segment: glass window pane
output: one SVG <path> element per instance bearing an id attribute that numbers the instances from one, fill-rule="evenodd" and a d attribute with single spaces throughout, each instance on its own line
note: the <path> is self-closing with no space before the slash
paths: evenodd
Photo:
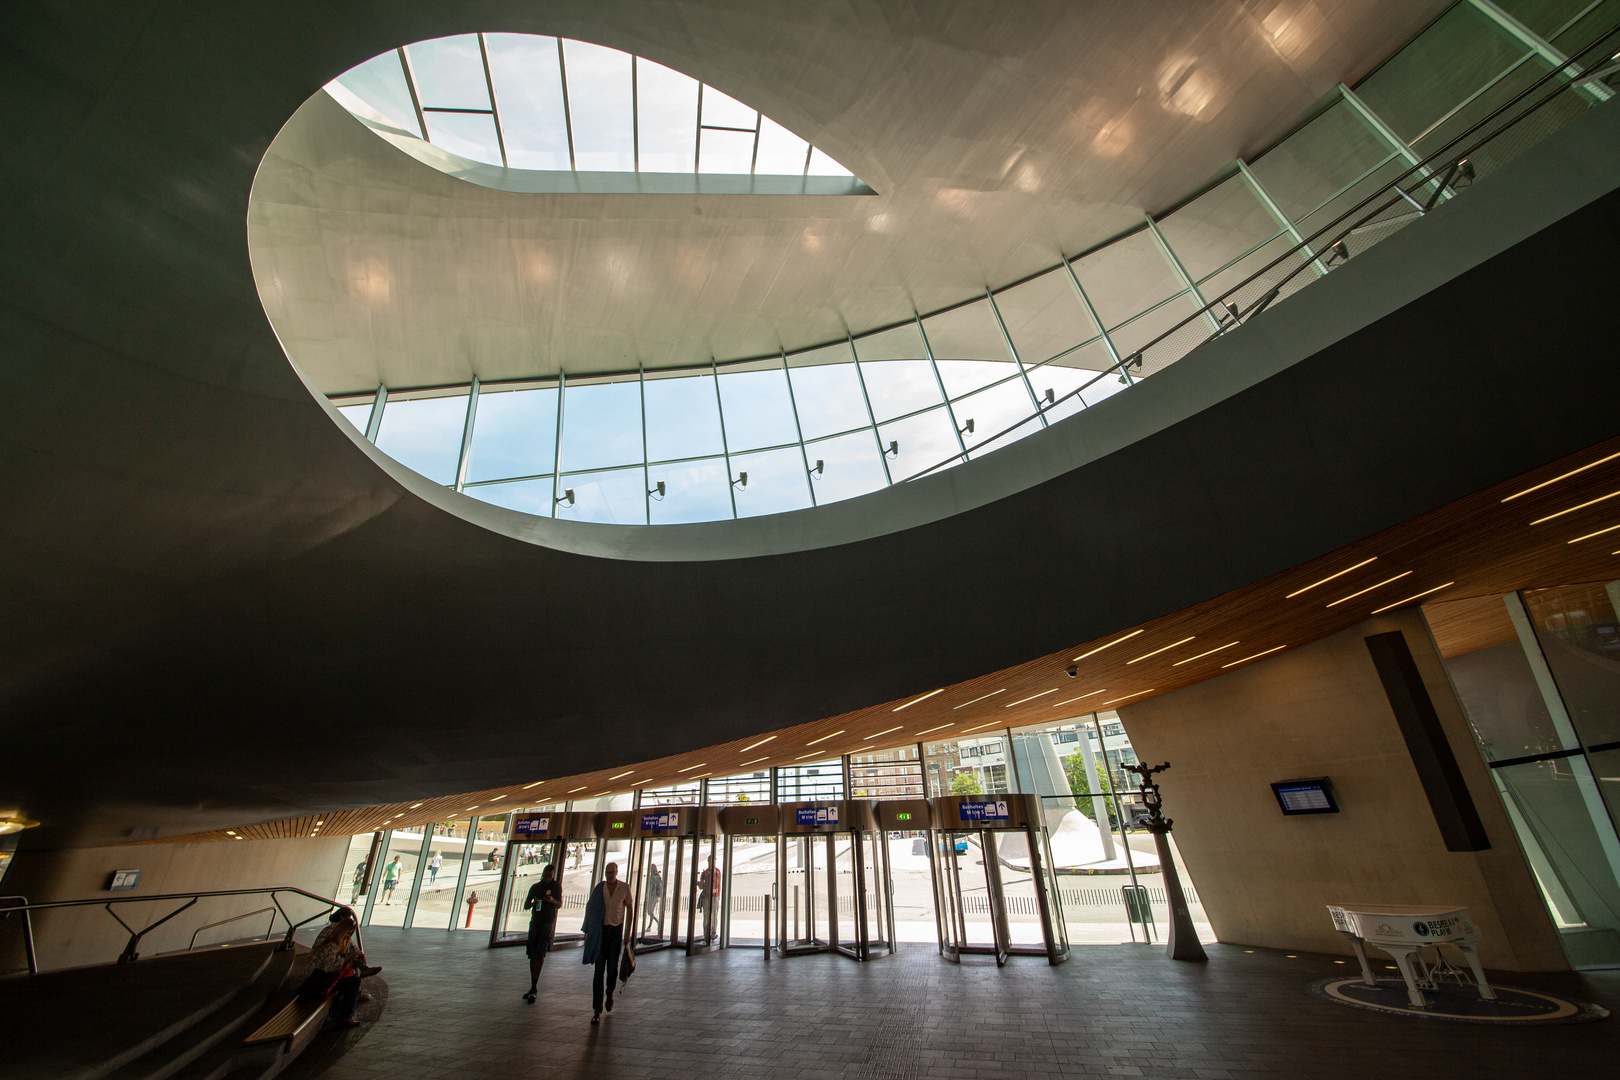
<path id="1" fill-rule="evenodd" d="M 706 84 L 703 89 L 701 124 L 708 126 L 754 129 L 758 114 L 755 110 Z"/>
<path id="2" fill-rule="evenodd" d="M 557 395 L 555 387 L 510 391 L 480 390 L 469 456 L 468 482 L 548 474 L 554 469 Z"/>
<path id="3" fill-rule="evenodd" d="M 467 486 L 463 493 L 472 498 L 509 509 L 538 516 L 553 516 L 553 481 L 551 476 L 537 479 L 512 482 Z"/>
<path id="4" fill-rule="evenodd" d="M 811 506 L 809 482 L 805 469 L 805 459 L 800 449 L 793 448 L 750 454 L 732 455 L 731 465 L 735 474 L 748 473 L 748 486 L 736 488 L 735 497 L 738 518 L 793 511 Z"/>
<path id="5" fill-rule="evenodd" d="M 1098 332 L 1085 312 L 1066 271 L 1059 269 L 997 294 L 995 302 L 1020 357 L 1026 365 L 1037 364 L 1096 336 Z"/>
<path id="6" fill-rule="evenodd" d="M 545 36 L 510 34 L 488 34 L 485 41 L 510 167 L 561 172 L 571 169 L 556 38 Z"/>
<path id="7" fill-rule="evenodd" d="M 440 484 L 454 484 L 466 414 L 467 396 L 460 396 L 415 400 L 390 400 L 386 404 L 376 444 L 380 450 L 401 464 Z"/>
<path id="8" fill-rule="evenodd" d="M 1551 39 L 1552 44 L 1567 55 L 1573 57 L 1582 53 L 1586 48 L 1599 40 L 1615 26 L 1620 16 L 1620 4 L 1613 0 L 1604 0 L 1593 5 L 1589 12 L 1560 29 Z M 1584 64 L 1588 67 L 1608 66 L 1601 58 L 1604 54 L 1600 51 L 1597 55 L 1587 57 Z"/>
<path id="9" fill-rule="evenodd" d="M 886 477 L 872 431 L 866 430 L 806 445 L 806 451 L 812 470 L 819 459 L 824 465 L 821 475 L 812 474 L 812 483 L 817 505 L 823 505 L 875 491 L 886 486 Z"/>
<path id="10" fill-rule="evenodd" d="M 1035 411 L 1022 378 L 1015 377 L 963 399 L 953 406 L 959 422 L 965 427 L 968 419 L 974 420 L 974 431 L 962 436 L 970 451 L 1001 431 L 1033 416 Z M 1039 419 L 1032 419 L 1013 432 L 1003 436 L 990 445 L 999 448 L 1040 429 Z"/>
<path id="11" fill-rule="evenodd" d="M 377 890 L 370 921 L 372 926 L 402 926 L 418 862 L 423 826 L 407 829 L 393 829 L 388 834 L 388 847 L 382 858 L 382 865 L 373 878 L 373 888 Z"/>
<path id="12" fill-rule="evenodd" d="M 724 450 L 721 438 L 720 417 L 714 378 L 710 375 L 689 375 L 659 378 L 648 375 L 644 383 L 648 461 L 656 461 L 719 454 Z"/>
<path id="13" fill-rule="evenodd" d="M 345 73 L 335 81 L 369 105 L 395 125 L 420 136 L 421 132 L 397 51 L 388 51 Z"/>
<path id="14" fill-rule="evenodd" d="M 1184 288 L 1152 236 L 1145 229 L 1105 247 L 1071 264 L 1104 324 L 1111 328 Z"/>
<path id="15" fill-rule="evenodd" d="M 563 391 L 564 410 L 561 469 L 567 471 L 594 469 L 640 462 L 643 458 L 641 402 L 639 379 L 630 375 L 618 381 L 569 382 Z"/>
<path id="16" fill-rule="evenodd" d="M 1497 0 L 1498 5 L 1534 32 L 1549 39 L 1565 27 L 1568 22 L 1590 6 L 1590 0 Z"/>
<path id="17" fill-rule="evenodd" d="M 926 358 L 921 337 L 915 324 L 906 324 L 880 333 L 867 335 L 855 341 L 855 347 L 873 411 L 880 422 L 937 405 L 942 403 L 938 379 Z"/>
<path id="18" fill-rule="evenodd" d="M 949 412 L 942 407 L 934 410 L 881 426 L 879 430 L 880 440 L 886 449 L 892 441 L 899 444 L 898 454 L 890 456 L 889 467 L 893 481 L 898 482 L 931 468 L 953 457 L 960 457 L 961 450 Z"/>
<path id="19" fill-rule="evenodd" d="M 818 176 L 852 176 L 853 174 L 818 148 L 812 150 L 807 171 L 807 175 Z"/>
<path id="20" fill-rule="evenodd" d="M 406 50 L 420 103 L 424 108 L 489 109 L 490 104 L 479 44 L 475 33 L 435 39 L 408 46 Z"/>
<path id="21" fill-rule="evenodd" d="M 788 360 L 793 392 L 804 437 L 810 439 L 856 428 L 871 423 L 853 360 L 853 354 L 847 345 L 839 344 L 791 356 Z"/>
<path id="22" fill-rule="evenodd" d="M 1239 257 L 1283 232 L 1282 227 L 1241 176 L 1234 176 L 1157 223 L 1166 241 L 1194 281 L 1201 281 Z"/>
<path id="23" fill-rule="evenodd" d="M 1038 399 L 1044 405 L 1046 392 L 1050 389 L 1057 404 L 1047 409 L 1048 420 L 1052 422 L 1104 400 L 1126 387 L 1116 373 L 1098 374 L 1111 363 L 1111 358 L 1100 341 L 1064 358 L 1062 365 L 1056 362 L 1030 369 L 1027 375 Z M 1064 401 L 1066 394 L 1084 387 L 1075 398 Z M 1097 365 L 1096 370 L 1085 365 Z"/>
<path id="24" fill-rule="evenodd" d="M 662 500 L 652 495 L 648 506 L 651 524 L 674 524 L 728 519 L 733 517 L 726 461 L 722 456 L 698 461 L 649 468 L 648 477 L 650 490 L 661 480 L 666 486 Z"/>
<path id="25" fill-rule="evenodd" d="M 475 113 L 451 113 L 427 112 L 423 116 L 427 124 L 430 142 L 450 152 L 475 161 L 501 166 L 502 160 L 493 117 L 489 114 Z"/>
<path id="26" fill-rule="evenodd" d="M 723 372 L 719 377 L 727 446 L 734 452 L 797 443 L 798 435 L 785 371 L 778 367 L 765 370 Z"/>
<path id="27" fill-rule="evenodd" d="M 699 171 L 703 173 L 748 174 L 751 170 L 754 141 L 754 132 L 740 132 L 705 128 L 701 133 L 699 156 Z"/>
<path id="28" fill-rule="evenodd" d="M 568 490 L 574 491 L 575 501 L 571 506 L 565 501 L 557 505 L 557 517 L 585 522 L 642 526 L 647 523 L 645 473 L 641 467 L 604 472 L 578 474 L 563 477 L 559 485 L 559 495 Z"/>
<path id="29" fill-rule="evenodd" d="M 506 838 L 504 815 L 488 815 L 475 819 L 476 835 L 472 860 L 467 879 L 466 897 L 454 923 L 455 927 L 487 932 L 491 929 L 496 909 Z M 475 897 L 477 902 L 469 904 Z"/>
<path id="30" fill-rule="evenodd" d="M 1390 156 L 1391 148 L 1368 128 L 1348 106 L 1340 101 L 1250 165 L 1253 173 L 1278 205 L 1296 223 L 1320 205 Z"/>
<path id="31" fill-rule="evenodd" d="M 754 172 L 759 175 L 803 175 L 810 144 L 768 117 L 761 117 L 758 151 Z"/>
<path id="32" fill-rule="evenodd" d="M 1587 745 L 1620 742 L 1620 622 L 1611 599 L 1620 585 L 1587 584 L 1525 591 L 1524 598 L 1540 645 L 1578 736 Z M 1589 523 L 1575 536 L 1611 525 L 1613 515 L 1586 518 Z M 1603 537 L 1587 543 L 1605 543 L 1610 537 Z"/>
<path id="33" fill-rule="evenodd" d="M 465 826 L 457 830 L 456 823 L 435 823 L 427 827 L 433 830 L 428 860 L 424 870 L 412 922 L 414 928 L 449 929 L 452 914 L 450 907 L 454 899 L 455 886 L 465 845 Z"/>
<path id="34" fill-rule="evenodd" d="M 694 165 L 699 83 L 690 77 L 648 60 L 637 58 L 636 65 L 639 135 L 639 170 L 646 172 L 693 172 Z"/>
<path id="35" fill-rule="evenodd" d="M 984 386 L 1017 371 L 994 319 L 987 300 L 981 300 L 923 319 L 923 325 L 948 395 L 953 399 Z"/>
<path id="36" fill-rule="evenodd" d="M 1199 307 L 1189 294 L 1184 294 L 1130 322 L 1111 331 L 1111 338 L 1123 358 L 1139 350 L 1143 351 L 1142 364 L 1130 368 L 1132 378 L 1141 378 L 1153 374 L 1179 359 L 1208 339 L 1212 331 L 1206 319 L 1197 316 Z M 1148 343 L 1159 339 L 1161 335 L 1166 335 L 1149 348 Z"/>
<path id="37" fill-rule="evenodd" d="M 577 169 L 588 171 L 634 171 L 634 140 L 631 89 L 631 56 L 616 49 L 565 39 L 563 45 Z"/>
<path id="38" fill-rule="evenodd" d="M 337 411 L 361 434 L 365 434 L 369 420 L 372 407 L 370 403 L 357 405 L 341 406 L 337 407 Z"/>

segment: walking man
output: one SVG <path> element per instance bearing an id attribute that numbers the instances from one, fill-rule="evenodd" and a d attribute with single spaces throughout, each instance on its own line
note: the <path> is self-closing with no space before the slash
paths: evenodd
<path id="1" fill-rule="evenodd" d="M 385 905 L 391 905 L 393 894 L 397 886 L 402 873 L 401 856 L 395 855 L 393 861 L 385 866 L 382 885 L 383 893 L 383 901 Z"/>
<path id="2" fill-rule="evenodd" d="M 624 945 L 624 925 L 634 925 L 634 914 L 629 885 L 618 880 L 618 864 L 610 861 L 604 869 L 605 879 L 594 888 L 587 904 L 583 928 L 586 937 L 582 960 L 584 964 L 594 964 L 593 987 L 593 1025 L 600 1022 L 605 996 L 606 1010 L 611 1013 L 613 1006 L 613 993 L 618 974 L 621 951 Z"/>

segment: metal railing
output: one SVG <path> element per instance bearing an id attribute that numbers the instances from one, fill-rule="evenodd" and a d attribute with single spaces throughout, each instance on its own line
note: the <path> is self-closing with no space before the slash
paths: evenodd
<path id="1" fill-rule="evenodd" d="M 29 975 L 38 974 L 39 970 L 33 927 L 33 913 L 39 911 L 102 906 L 131 937 L 115 963 L 132 963 L 138 959 L 140 941 L 148 934 L 206 898 L 238 896 L 268 896 L 273 906 L 227 919 L 198 928 L 199 933 L 204 929 L 275 910 L 288 927 L 277 951 L 292 949 L 294 934 L 298 929 L 344 905 L 337 901 L 294 886 L 202 891 L 115 898 L 111 900 L 99 898 L 31 903 L 24 896 L 0 897 L 0 921 L 8 920 L 14 915 L 21 915 L 23 941 Z M 182 901 L 186 901 L 166 915 L 138 930 L 128 924 L 114 909 L 114 905 Z M 326 907 L 295 923 L 288 915 L 280 897 L 288 894 L 304 897 Z M 356 945 L 362 944 L 358 927 L 355 933 Z"/>
<path id="2" fill-rule="evenodd" d="M 1620 41 L 1620 26 L 1615 26 L 1560 67 L 1556 67 L 1428 155 L 1237 284 L 1233 285 L 1087 382 L 1060 397 L 1050 397 L 1034 411 L 980 442 L 971 452 L 977 457 L 999 440 L 1023 428 L 1111 376 L 1128 378 L 1133 367 L 1140 378 L 1155 348 L 1181 336 L 1201 322 L 1214 328 L 1174 357 L 1154 366 L 1156 371 L 1201 345 L 1235 330 L 1283 296 L 1310 284 L 1294 280 L 1310 267 L 1323 276 L 1352 258 L 1352 242 L 1359 253 L 1433 210 L 1439 201 L 1470 185 L 1480 174 L 1480 151 L 1490 148 L 1509 151 L 1493 168 L 1507 161 L 1551 131 L 1542 131 L 1520 145 L 1491 146 L 1508 132 L 1525 133 L 1520 125 L 1563 96 L 1620 73 L 1616 48 Z M 959 451 L 907 479 L 909 483 L 965 460 Z"/>
<path id="3" fill-rule="evenodd" d="M 268 940 L 274 928 L 278 908 L 271 906 L 207 924 L 195 930 L 187 949 L 188 952 L 195 949 L 197 936 L 204 931 L 269 912 L 273 915 L 261 940 Z"/>

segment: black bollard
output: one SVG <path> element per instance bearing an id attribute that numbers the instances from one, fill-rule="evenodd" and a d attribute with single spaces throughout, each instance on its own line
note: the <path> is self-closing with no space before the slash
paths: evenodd
<path id="1" fill-rule="evenodd" d="M 1170 768 L 1169 762 L 1157 766 L 1127 765 L 1123 767 L 1139 776 L 1140 790 L 1149 813 L 1147 827 L 1155 838 L 1169 909 L 1169 926 L 1166 941 L 1166 955 L 1172 959 L 1190 961 L 1207 961 L 1207 956 L 1196 934 L 1167 839 L 1174 822 L 1161 814 L 1162 799 L 1158 785 L 1151 779 L 1154 775 Z"/>

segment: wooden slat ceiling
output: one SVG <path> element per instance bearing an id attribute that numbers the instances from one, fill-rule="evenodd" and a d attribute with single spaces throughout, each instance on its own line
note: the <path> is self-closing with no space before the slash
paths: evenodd
<path id="1" fill-rule="evenodd" d="M 1620 578 L 1620 443 L 1619 437 L 1472 495 L 1298 567 L 1156 620 L 966 682 L 809 723 L 630 766 L 409 803 L 397 803 L 239 826 L 160 841 L 286 838 L 369 832 L 650 787 L 829 759 L 842 755 L 1055 720 L 1119 706 L 1222 675 L 1226 670 L 1339 632 L 1384 609 L 1419 604 L 1435 609 L 1435 632 L 1445 655 L 1452 656 L 1513 639 L 1499 596 L 1512 590 Z"/>

